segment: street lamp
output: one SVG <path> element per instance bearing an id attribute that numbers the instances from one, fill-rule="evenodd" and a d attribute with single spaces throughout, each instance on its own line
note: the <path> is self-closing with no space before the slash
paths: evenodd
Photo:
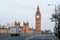
<path id="1" fill-rule="evenodd" d="M 56 25 L 54 26 L 57 26 L 57 20 L 58 22 L 57 18 L 57 14 L 56 10 L 57 12 L 56 8 L 56 4 L 48 4 L 48 6 L 55 6 L 55 14 L 52 15 L 52 18 L 50 18 L 52 21 L 53 22 L 54 20 Z"/>
<path id="2" fill-rule="evenodd" d="M 55 27 L 54 26 L 55 35 L 56 33 L 57 35 L 55 36 L 59 35 L 57 33 L 57 31 L 56 32 L 55 30 L 58 30 L 55 28 L 59 26 L 58 25 L 58 21 L 57 16 L 57 12 L 56 7 L 57 9 L 56 4 L 48 4 L 48 6 L 54 6 L 55 8 L 55 14 L 52 14 L 52 18 L 49 18 L 53 21 L 51 22 L 55 21 Z"/>
<path id="3" fill-rule="evenodd" d="M 57 12 L 56 7 L 57 9 L 56 5 L 57 4 L 48 4 L 48 6 L 55 6 L 55 14 L 57 14 L 57 13 L 56 10 Z"/>

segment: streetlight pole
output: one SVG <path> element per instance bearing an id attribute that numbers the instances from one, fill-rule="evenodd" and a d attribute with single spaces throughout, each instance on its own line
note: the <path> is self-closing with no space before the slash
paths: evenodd
<path id="1" fill-rule="evenodd" d="M 54 6 L 55 8 L 55 14 L 53 14 L 51 20 L 55 21 L 55 24 L 54 31 L 57 33 L 57 32 L 56 29 L 57 31 L 56 27 L 58 27 L 58 21 L 57 16 L 57 12 L 56 8 L 57 8 L 55 4 L 48 4 L 48 6 Z M 58 34 L 55 35 L 59 36 L 58 35 Z"/>
<path id="2" fill-rule="evenodd" d="M 55 26 L 57 26 L 57 17 L 56 19 L 57 15 L 57 11 L 56 13 L 57 9 L 56 11 L 56 5 L 54 4 L 48 4 L 48 6 L 55 6 L 55 16 L 53 13 L 53 15 L 51 15 L 56 17 L 54 18 L 55 20 L 53 20 L 53 17 L 51 18 L 53 22 L 54 21 L 55 21 Z"/>

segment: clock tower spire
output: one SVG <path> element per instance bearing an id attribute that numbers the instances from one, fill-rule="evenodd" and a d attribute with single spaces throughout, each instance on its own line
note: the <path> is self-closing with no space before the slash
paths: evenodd
<path id="1" fill-rule="evenodd" d="M 36 15 L 35 14 L 35 19 L 36 21 L 35 20 L 36 30 L 36 34 L 41 34 L 41 16 L 39 8 L 39 7 L 38 5 Z"/>

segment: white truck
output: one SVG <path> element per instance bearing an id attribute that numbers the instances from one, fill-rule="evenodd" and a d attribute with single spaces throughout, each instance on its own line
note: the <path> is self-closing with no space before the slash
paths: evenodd
<path id="1" fill-rule="evenodd" d="M 10 27 L 10 34 L 9 32 L 10 36 L 19 36 L 20 35 L 19 28 L 17 27 Z"/>

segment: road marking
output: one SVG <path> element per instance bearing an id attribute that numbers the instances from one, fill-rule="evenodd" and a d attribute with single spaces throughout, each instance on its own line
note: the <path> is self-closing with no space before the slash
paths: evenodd
<path id="1" fill-rule="evenodd" d="M 22 36 L 26 36 L 26 35 L 22 34 L 24 35 L 19 35 Z M 27 35 L 27 37 L 28 36 L 30 35 Z"/>
<path id="2" fill-rule="evenodd" d="M 28 40 L 36 36 L 37 35 L 30 37 L 24 40 Z"/>

